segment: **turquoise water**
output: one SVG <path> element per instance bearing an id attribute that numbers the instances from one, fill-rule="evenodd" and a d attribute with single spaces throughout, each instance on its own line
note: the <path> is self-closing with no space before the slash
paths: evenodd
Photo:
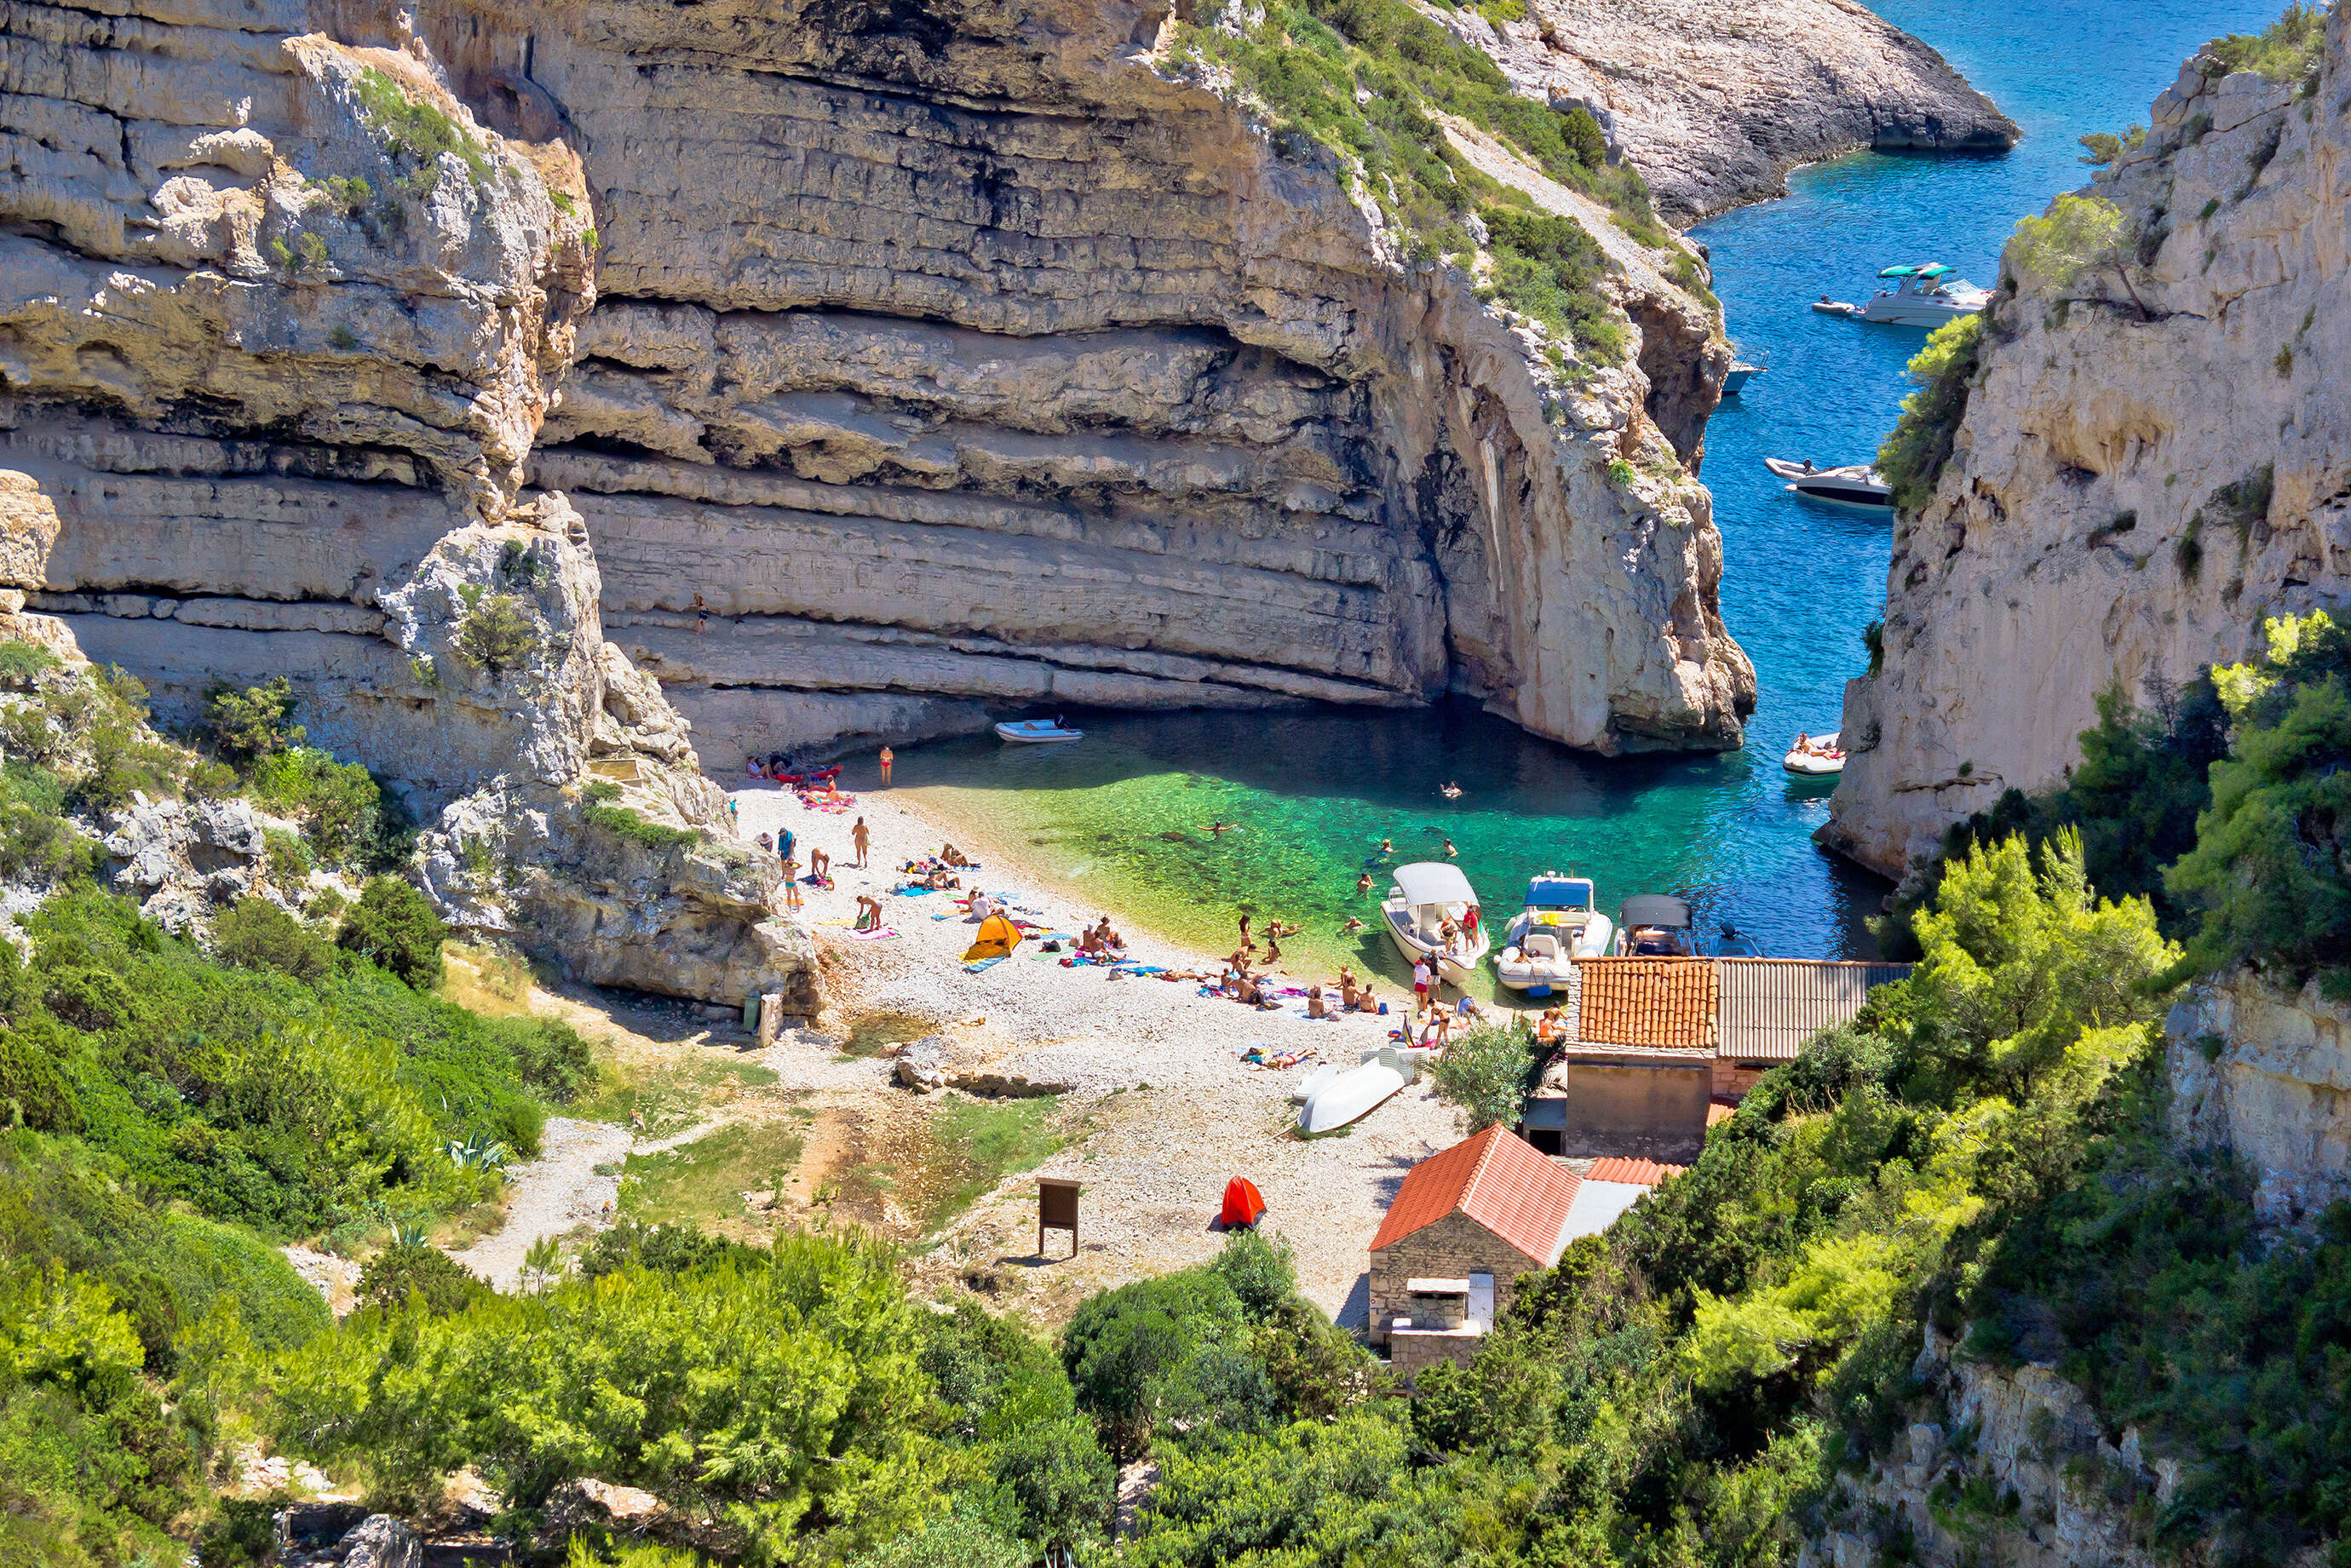
<path id="1" fill-rule="evenodd" d="M 2025 129 L 2019 147 L 1996 159 L 1859 154 L 1797 173 L 1789 199 L 1741 210 L 1701 227 L 1733 337 L 1767 371 L 1714 416 L 1703 470 L 1725 542 L 1724 616 L 1758 668 L 1760 694 L 1746 753 L 1701 759 L 1598 759 L 1535 739 L 1464 706 L 1421 714 L 1080 716 L 1089 738 L 1074 747 L 1004 747 L 989 737 L 901 749 L 896 776 L 1103 906 L 1190 942 L 1229 941 L 1239 911 L 1306 927 L 1290 951 L 1324 963 L 1348 956 L 1397 973 L 1392 953 L 1343 922 L 1377 915 L 1354 881 L 1384 834 L 1399 852 L 1378 865 L 1437 855 L 1448 834 L 1471 881 L 1497 909 L 1514 907 L 1528 876 L 1551 868 L 1593 876 L 1608 910 L 1632 893 L 1672 890 L 1692 898 L 1705 921 L 1732 920 L 1773 956 L 1870 956 L 1865 925 L 1886 884 L 1814 849 L 1809 836 L 1825 818 L 1825 790 L 1790 783 L 1777 758 L 1796 732 L 1836 727 L 1844 680 L 1863 668 L 1862 628 L 1881 611 L 1889 549 L 1887 527 L 1789 497 L 1760 465 L 1766 454 L 1838 464 L 1872 457 L 1905 390 L 1901 369 L 1925 334 L 1818 316 L 1807 307 L 1817 297 L 1859 298 L 1881 266 L 1936 258 L 1988 285 L 2012 223 L 2087 178 L 2074 138 L 2138 120 L 2186 57 L 2214 34 L 2262 26 L 2275 4 L 1951 4 L 1891 0 L 1880 13 L 1933 44 Z M 870 782 L 871 758 L 856 758 L 849 783 Z M 1437 793 L 1447 779 L 1464 786 L 1458 801 Z M 1240 832 L 1209 833 L 1214 821 L 1241 823 Z"/>

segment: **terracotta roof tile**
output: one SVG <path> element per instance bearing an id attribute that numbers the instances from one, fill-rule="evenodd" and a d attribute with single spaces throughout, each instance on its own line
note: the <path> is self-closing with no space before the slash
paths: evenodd
<path id="1" fill-rule="evenodd" d="M 1585 1179 L 1606 1182 L 1653 1186 L 1672 1176 L 1681 1175 L 1687 1167 L 1632 1158 L 1607 1157 L 1596 1160 L 1585 1174 Z"/>
<path id="2" fill-rule="evenodd" d="M 1703 958 L 1609 957 L 1578 960 L 1581 983 L 1579 1037 L 1584 1042 L 1712 1051 L 1717 1040 L 1718 983 L 1716 962 Z"/>
<path id="3" fill-rule="evenodd" d="M 1555 1260 L 1579 1180 L 1499 1124 L 1424 1160 L 1408 1173 L 1370 1246 L 1374 1252 L 1450 1214 L 1461 1212 L 1528 1257 L 1547 1267 Z"/>

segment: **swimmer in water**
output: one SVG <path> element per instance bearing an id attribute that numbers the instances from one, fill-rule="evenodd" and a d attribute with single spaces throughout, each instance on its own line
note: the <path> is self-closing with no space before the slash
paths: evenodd
<path id="1" fill-rule="evenodd" d="M 1384 837 L 1380 843 L 1379 853 L 1384 854 L 1392 854 L 1394 851 L 1391 838 Z"/>
<path id="2" fill-rule="evenodd" d="M 1351 916 L 1345 923 L 1343 929 L 1350 934 L 1361 930 L 1364 924 L 1360 918 Z"/>
<path id="3" fill-rule="evenodd" d="M 1443 852 L 1447 858 L 1458 858 L 1458 852 L 1448 837 L 1443 841 Z"/>
<path id="4" fill-rule="evenodd" d="M 1462 795 L 1463 791 L 1458 782 L 1449 781 L 1441 788 L 1441 794 L 1447 799 L 1458 799 Z"/>
<path id="5" fill-rule="evenodd" d="M 1356 886 L 1356 890 L 1359 895 L 1366 894 L 1373 889 L 1374 880 L 1370 873 L 1366 872 L 1360 876 Z"/>
<path id="6" fill-rule="evenodd" d="M 1213 835 L 1220 836 L 1224 832 L 1229 831 L 1240 831 L 1238 824 L 1226 823 L 1219 821 L 1209 823 L 1208 830 Z"/>

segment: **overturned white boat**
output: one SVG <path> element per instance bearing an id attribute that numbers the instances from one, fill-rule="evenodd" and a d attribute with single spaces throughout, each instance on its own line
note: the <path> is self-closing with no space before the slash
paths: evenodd
<path id="1" fill-rule="evenodd" d="M 1430 1054 L 1427 1051 L 1388 1044 L 1365 1052 L 1360 1065 L 1346 1070 L 1332 1062 L 1319 1069 L 1308 1079 L 1297 1125 L 1301 1134 L 1328 1133 L 1359 1121 L 1415 1081 Z"/>
<path id="2" fill-rule="evenodd" d="M 1847 758 L 1841 747 L 1841 732 L 1832 732 L 1825 735 L 1810 738 L 1805 746 L 1792 748 L 1783 758 L 1783 768 L 1788 773 L 1808 777 L 1823 777 L 1840 775 Z"/>
<path id="3" fill-rule="evenodd" d="M 1065 728 L 1056 722 L 1048 720 L 1001 721 L 993 727 L 999 739 L 1008 742 L 1029 744 L 1073 742 L 1083 738 L 1083 731 Z"/>
<path id="4" fill-rule="evenodd" d="M 1855 465 L 1823 469 L 1809 464 L 1766 457 L 1763 464 L 1774 476 L 1792 481 L 1785 488 L 1806 498 L 1847 509 L 1880 515 L 1889 515 L 1893 505 L 1890 487 L 1872 465 Z"/>
<path id="5" fill-rule="evenodd" d="M 1613 923 L 1594 907 L 1595 889 L 1592 880 L 1547 873 L 1530 881 L 1524 908 L 1506 928 L 1497 964 L 1497 977 L 1501 986 L 1540 997 L 1568 982 L 1575 958 L 1608 956 L 1615 936 Z"/>
<path id="6" fill-rule="evenodd" d="M 1490 947 L 1490 936 L 1479 914 L 1479 897 L 1458 867 L 1445 862 L 1410 863 L 1398 868 L 1382 906 L 1389 936 L 1407 963 L 1430 962 L 1442 978 L 1458 988 L 1467 987 Z M 1448 919 L 1455 923 L 1458 934 L 1448 946 L 1442 929 Z"/>

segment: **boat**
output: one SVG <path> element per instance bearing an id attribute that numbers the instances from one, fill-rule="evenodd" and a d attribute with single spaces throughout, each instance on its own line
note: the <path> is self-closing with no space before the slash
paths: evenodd
<path id="1" fill-rule="evenodd" d="M 1694 956 L 1691 936 L 1692 922 L 1688 903 L 1672 895 L 1654 894 L 1628 897 L 1620 908 L 1617 956 Z"/>
<path id="2" fill-rule="evenodd" d="M 1073 742 L 1082 738 L 1083 731 L 1064 728 L 1056 721 L 1041 720 L 999 722 L 994 726 L 995 733 L 1005 742 L 1031 744 Z"/>
<path id="3" fill-rule="evenodd" d="M 1812 738 L 1810 750 L 1791 749 L 1783 758 L 1783 767 L 1788 773 L 1806 777 L 1832 777 L 1841 774 L 1846 757 L 1840 745 L 1841 732 L 1831 733 Z"/>
<path id="4" fill-rule="evenodd" d="M 1416 1079 L 1429 1051 L 1387 1044 L 1365 1052 L 1358 1067 L 1343 1070 L 1334 1062 L 1318 1069 L 1308 1080 L 1296 1127 L 1304 1134 L 1327 1134 L 1361 1120 Z"/>
<path id="5" fill-rule="evenodd" d="M 1823 298 L 1813 303 L 1813 310 L 1881 324 L 1932 329 L 1961 318 L 1980 313 L 1990 302 L 1991 292 L 1970 282 L 1946 265 L 1931 263 L 1887 267 L 1877 277 L 1895 285 L 1859 305 Z"/>
<path id="6" fill-rule="evenodd" d="M 1726 397 L 1739 394 L 1751 375 L 1763 373 L 1763 367 L 1735 362 L 1726 373 L 1721 390 L 1721 395 Z"/>
<path id="7" fill-rule="evenodd" d="M 1892 507 L 1891 488 L 1875 468 L 1865 464 L 1823 469 L 1788 460 L 1766 457 L 1763 465 L 1775 476 L 1792 481 L 1785 488 L 1806 498 L 1848 510 L 1875 514 L 1890 514 Z"/>
<path id="8" fill-rule="evenodd" d="M 1408 963 L 1430 960 L 1441 978 L 1459 988 L 1467 987 L 1490 946 L 1490 936 L 1479 914 L 1478 895 L 1458 866 L 1445 862 L 1410 863 L 1397 868 L 1382 907 L 1390 938 Z M 1441 934 L 1442 925 L 1449 917 L 1468 932 L 1447 949 Z"/>
<path id="9" fill-rule="evenodd" d="M 1530 881 L 1523 910 L 1508 924 L 1496 964 L 1498 979 L 1503 987 L 1540 997 L 1568 982 L 1573 959 L 1605 956 L 1612 950 L 1614 925 L 1595 908 L 1593 882 L 1548 872 Z"/>
<path id="10" fill-rule="evenodd" d="M 1763 955 L 1761 946 L 1727 921 L 1720 925 L 1719 935 L 1707 943 L 1707 956 L 1722 958 L 1761 958 Z"/>

